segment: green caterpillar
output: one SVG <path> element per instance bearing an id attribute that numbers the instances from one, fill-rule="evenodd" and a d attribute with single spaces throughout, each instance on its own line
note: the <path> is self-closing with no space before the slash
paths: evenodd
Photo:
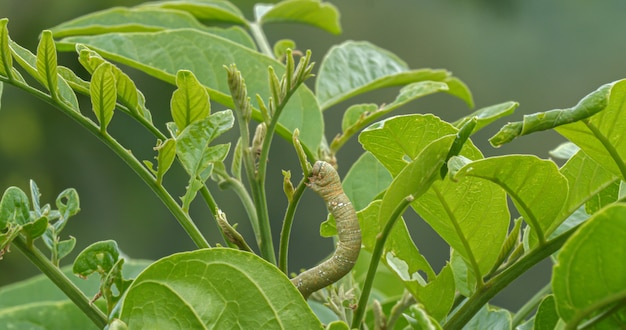
<path id="1" fill-rule="evenodd" d="M 338 281 L 352 269 L 358 257 L 361 246 L 361 233 L 355 209 L 349 199 L 343 191 L 338 173 L 328 162 L 318 161 L 313 166 L 309 179 L 309 187 L 324 199 L 330 212 L 335 217 L 338 236 L 337 248 L 331 257 L 320 264 L 300 274 L 291 280 L 306 300 L 314 292 Z"/>

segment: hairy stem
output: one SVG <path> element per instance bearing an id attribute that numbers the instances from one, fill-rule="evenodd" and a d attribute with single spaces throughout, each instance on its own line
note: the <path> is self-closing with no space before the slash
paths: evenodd
<path id="1" fill-rule="evenodd" d="M 75 304 L 87 315 L 98 328 L 104 328 L 107 323 L 107 316 L 95 305 L 91 303 L 89 298 L 84 295 L 77 286 L 73 283 L 55 266 L 44 256 L 42 252 L 33 245 L 29 245 L 20 235 L 13 240 L 13 244 L 44 274 Z"/>

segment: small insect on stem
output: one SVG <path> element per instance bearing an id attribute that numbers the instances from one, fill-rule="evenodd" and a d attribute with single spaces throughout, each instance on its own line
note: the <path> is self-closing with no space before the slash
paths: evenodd
<path id="1" fill-rule="evenodd" d="M 308 187 L 324 199 L 330 212 L 335 217 L 338 236 L 338 241 L 336 249 L 332 256 L 317 266 L 302 273 L 291 280 L 306 300 L 312 293 L 340 280 L 344 276 L 353 268 L 359 254 L 361 246 L 361 233 L 355 209 L 349 199 L 343 191 L 338 173 L 328 162 L 319 161 L 314 164 L 310 175 Z"/>

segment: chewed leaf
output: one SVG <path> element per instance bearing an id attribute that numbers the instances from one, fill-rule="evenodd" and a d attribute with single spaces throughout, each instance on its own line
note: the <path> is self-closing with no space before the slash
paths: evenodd
<path id="1" fill-rule="evenodd" d="M 294 0 L 281 2 L 273 6 L 269 10 L 265 11 L 259 20 L 263 24 L 277 22 L 295 22 L 307 24 L 315 26 L 334 34 L 341 34 L 341 28 L 339 18 L 339 13 L 336 7 L 329 3 L 322 3 L 321 1 L 305 0 Z"/>
<path id="2" fill-rule="evenodd" d="M 589 117 L 599 112 L 607 107 L 609 97 L 613 84 L 606 84 L 582 99 L 578 104 L 571 108 L 554 110 L 547 111 L 524 116 L 523 121 L 519 122 L 513 122 L 506 125 L 495 135 L 489 141 L 495 148 L 511 141 L 517 137 L 535 132 L 554 128 L 563 125 L 575 122 Z"/>
<path id="3" fill-rule="evenodd" d="M 73 265 L 73 272 L 82 277 L 86 277 L 95 272 L 104 275 L 113 269 L 120 257 L 118 247 L 116 241 L 108 240 L 94 243 L 83 250 L 76 258 Z"/>
<path id="4" fill-rule="evenodd" d="M 562 247 L 552 277 L 552 286 L 559 315 L 572 329 L 585 320 L 593 317 L 599 313 L 613 308 L 622 301 L 626 295 L 626 279 L 623 270 L 626 253 L 626 204 L 617 204 L 598 212 L 577 230 Z M 616 312 L 608 315 L 595 325 L 601 328 L 612 329 L 624 324 Z"/>
<path id="5" fill-rule="evenodd" d="M 30 221 L 29 208 L 29 201 L 27 195 L 20 189 L 16 187 L 9 187 L 4 193 L 0 202 L 0 230 L 5 229 L 9 224 L 20 225 L 24 225 Z"/>
<path id="6" fill-rule="evenodd" d="M 300 294 L 282 272 L 256 255 L 232 249 L 213 248 L 171 255 L 156 262 L 143 271 L 135 280 L 124 298 L 120 317 L 131 328 L 222 328 L 226 329 L 235 328 L 247 329 L 268 328 L 301 329 L 322 329 L 322 325 Z"/>

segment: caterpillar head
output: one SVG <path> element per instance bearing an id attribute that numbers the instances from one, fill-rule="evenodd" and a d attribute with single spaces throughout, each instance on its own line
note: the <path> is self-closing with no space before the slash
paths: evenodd
<path id="1" fill-rule="evenodd" d="M 341 192 L 341 184 L 339 176 L 333 166 L 326 162 L 322 161 L 317 161 L 314 165 L 309 176 L 309 187 L 314 191 L 318 193 L 321 197 L 325 199 Z"/>

